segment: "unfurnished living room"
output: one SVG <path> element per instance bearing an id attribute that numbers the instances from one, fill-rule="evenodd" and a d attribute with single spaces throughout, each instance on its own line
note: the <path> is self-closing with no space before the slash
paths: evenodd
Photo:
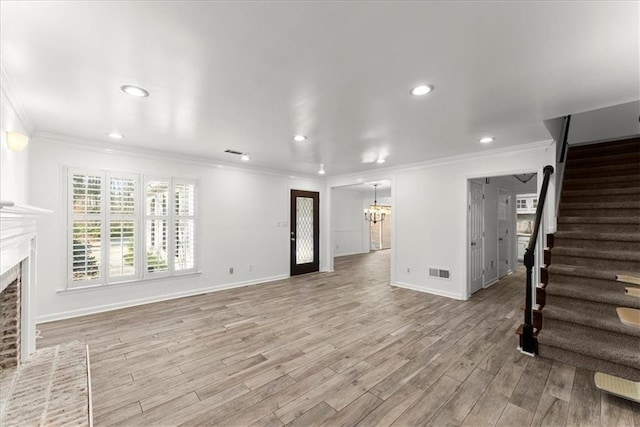
<path id="1" fill-rule="evenodd" d="M 13 1 L 0 1 L 0 425 L 5 426 L 210 426 L 640 426 L 640 1 Z"/>

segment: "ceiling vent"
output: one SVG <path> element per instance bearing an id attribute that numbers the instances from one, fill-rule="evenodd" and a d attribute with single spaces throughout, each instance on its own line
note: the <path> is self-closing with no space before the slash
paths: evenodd
<path id="1" fill-rule="evenodd" d="M 244 153 L 234 150 L 228 149 L 224 151 L 226 152 L 224 153 L 227 153 L 237 155 L 243 155 Z"/>

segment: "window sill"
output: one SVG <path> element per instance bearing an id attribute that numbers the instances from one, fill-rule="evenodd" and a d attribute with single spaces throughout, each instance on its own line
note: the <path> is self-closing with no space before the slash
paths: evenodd
<path id="1" fill-rule="evenodd" d="M 92 290 L 103 289 L 118 287 L 125 285 L 127 286 L 152 282 L 159 282 L 179 279 L 200 276 L 203 271 L 196 271 L 191 273 L 179 274 L 155 278 L 149 278 L 130 280 L 119 282 L 106 284 L 88 285 L 79 286 L 56 290 L 56 292 L 61 294 L 70 293 L 83 292 Z"/>

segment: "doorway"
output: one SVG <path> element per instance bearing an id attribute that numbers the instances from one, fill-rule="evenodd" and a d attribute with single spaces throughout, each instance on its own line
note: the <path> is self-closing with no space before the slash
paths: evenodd
<path id="1" fill-rule="evenodd" d="M 320 257 L 319 246 L 320 233 L 319 224 L 319 193 L 315 192 L 298 190 L 291 190 L 290 221 L 291 226 L 290 233 L 290 274 L 291 276 L 315 272 L 319 271 L 319 261 Z"/>
<path id="2" fill-rule="evenodd" d="M 384 221 L 370 222 L 369 225 L 369 235 L 370 245 L 369 243 L 370 250 L 376 250 L 391 249 L 391 206 L 383 205 L 376 205 L 377 210 L 380 214 L 384 214 Z M 373 204 L 369 208 L 370 211 L 374 209 Z"/>
<path id="3" fill-rule="evenodd" d="M 529 235 L 525 235 L 524 227 L 527 223 L 522 212 L 520 193 L 536 193 L 537 176 L 535 172 L 468 179 L 468 230 L 467 275 L 469 296 L 478 290 L 491 286 L 506 276 L 516 271 L 518 263 L 519 240 L 529 239 Z M 532 205 L 538 199 L 533 198 Z"/>

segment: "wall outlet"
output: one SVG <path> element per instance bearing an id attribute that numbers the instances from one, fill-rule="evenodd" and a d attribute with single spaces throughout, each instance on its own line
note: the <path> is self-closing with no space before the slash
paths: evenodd
<path id="1" fill-rule="evenodd" d="M 234 274 L 234 269 L 235 268 L 231 267 L 229 269 L 229 274 Z"/>
<path id="2" fill-rule="evenodd" d="M 338 250 L 339 250 L 339 245 L 336 245 L 335 249 Z"/>
<path id="3" fill-rule="evenodd" d="M 406 270 L 407 273 L 411 273 L 411 270 L 408 266 Z"/>
<path id="4" fill-rule="evenodd" d="M 253 271 L 253 265 L 250 264 L 248 267 L 248 271 L 251 272 Z"/>
<path id="5" fill-rule="evenodd" d="M 490 263 L 490 268 L 493 269 L 495 264 L 495 260 L 491 260 Z"/>

